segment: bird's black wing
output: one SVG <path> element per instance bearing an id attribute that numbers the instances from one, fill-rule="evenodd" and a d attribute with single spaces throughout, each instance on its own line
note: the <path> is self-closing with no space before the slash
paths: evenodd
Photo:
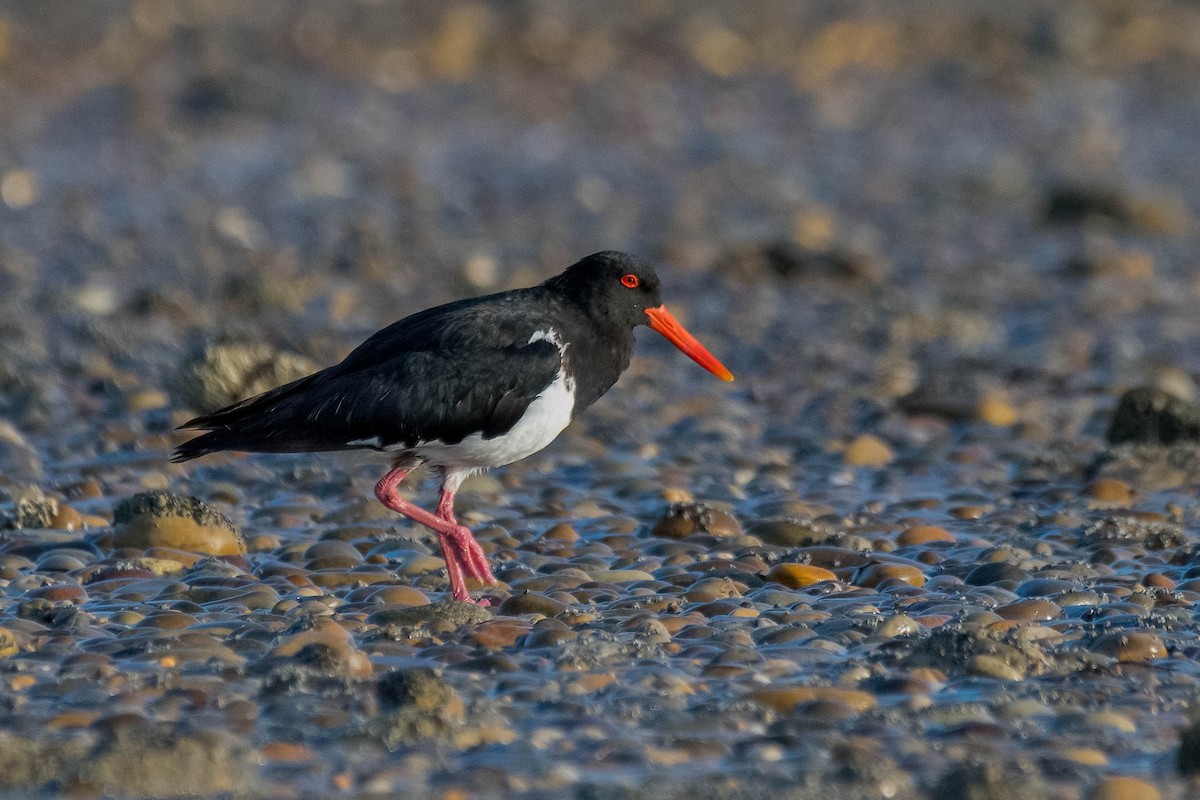
<path id="1" fill-rule="evenodd" d="M 336 366 L 186 423 L 183 428 L 208 431 L 177 448 L 172 459 L 179 462 L 221 449 L 260 452 L 301 452 L 373 447 L 382 449 L 433 440 L 455 443 L 476 432 L 487 438 L 505 433 L 520 419 L 529 404 L 554 380 L 562 366 L 562 354 L 553 342 L 540 338 L 531 342 L 531 327 L 510 299 L 480 298 L 429 310 L 397 322 L 371 337 Z"/>

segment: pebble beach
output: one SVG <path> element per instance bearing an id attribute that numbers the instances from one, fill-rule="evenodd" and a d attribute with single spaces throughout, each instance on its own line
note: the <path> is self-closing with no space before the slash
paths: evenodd
<path id="1" fill-rule="evenodd" d="M 0 5 L 0 568 L 0 794 L 17 799 L 113 797 L 722 800 L 1183 800 L 1200 795 L 1200 296 L 1200 10 L 1188 3 L 782 2 L 193 2 Z M 667 306 L 738 378 L 721 383 L 650 333 L 620 383 L 540 454 L 465 482 L 456 506 L 489 557 L 500 584 L 472 587 L 480 605 L 452 601 L 435 537 L 377 504 L 371 489 L 388 467 L 381 454 L 217 455 L 169 464 L 186 420 L 337 362 L 379 327 L 438 303 L 540 282 L 586 254 L 612 248 L 640 254 L 659 268 Z M 402 486 L 405 499 L 431 506 L 435 485 L 421 475 Z"/>

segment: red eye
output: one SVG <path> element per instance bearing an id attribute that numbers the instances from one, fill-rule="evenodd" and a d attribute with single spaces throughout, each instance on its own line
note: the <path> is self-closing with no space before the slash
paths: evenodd
<path id="1" fill-rule="evenodd" d="M 626 274 L 621 279 L 621 283 L 628 288 L 634 288 L 638 287 L 640 282 L 638 277 L 633 274 Z"/>

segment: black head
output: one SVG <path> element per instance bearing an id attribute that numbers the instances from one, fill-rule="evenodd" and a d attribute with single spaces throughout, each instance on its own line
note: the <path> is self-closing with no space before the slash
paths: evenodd
<path id="1" fill-rule="evenodd" d="M 604 251 L 585 257 L 562 272 L 544 284 L 569 302 L 580 307 L 590 316 L 611 325 L 630 329 L 638 325 L 651 324 L 645 310 L 662 306 L 659 280 L 653 268 L 647 263 L 628 254 L 617 251 Z"/>
<path id="2" fill-rule="evenodd" d="M 732 374 L 674 319 L 662 303 L 659 279 L 651 265 L 630 255 L 617 251 L 604 251 L 586 257 L 542 285 L 567 302 L 575 305 L 591 318 L 610 328 L 628 331 L 639 325 L 647 325 L 665 337 L 684 353 L 706 369 L 726 381 L 733 380 Z"/>

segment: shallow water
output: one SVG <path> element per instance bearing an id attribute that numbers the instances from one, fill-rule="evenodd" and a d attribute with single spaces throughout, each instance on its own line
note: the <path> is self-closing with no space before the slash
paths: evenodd
<path id="1" fill-rule="evenodd" d="M 1109 445 L 1104 435 L 1121 391 L 1148 384 L 1194 400 L 1200 364 L 1196 146 L 1200 16 L 1191 6 L 921 3 L 898 6 L 755 2 L 628 5 L 619 14 L 588 4 L 255 4 L 124 4 L 0 9 L 0 491 L 16 527 L 0 532 L 0 788 L 29 795 L 633 796 L 960 797 L 998 787 L 1019 797 L 1188 797 L 1196 789 L 1175 764 L 1198 684 L 1195 450 Z M 370 497 L 382 465 L 366 456 L 222 456 L 171 466 L 172 427 L 255 378 L 194 378 L 199 354 L 216 343 L 264 345 L 266 380 L 335 361 L 377 327 L 439 301 L 539 281 L 589 251 L 624 248 L 661 263 L 668 305 L 739 378 L 722 385 L 650 334 L 621 383 L 541 454 L 469 483 L 459 501 L 503 581 L 482 613 L 436 604 L 449 596 L 430 536 L 386 514 Z M 197 496 L 232 518 L 248 552 L 206 559 L 139 541 L 112 521 L 120 500 L 150 489 Z M 410 496 L 432 503 L 433 487 L 411 481 Z"/>

